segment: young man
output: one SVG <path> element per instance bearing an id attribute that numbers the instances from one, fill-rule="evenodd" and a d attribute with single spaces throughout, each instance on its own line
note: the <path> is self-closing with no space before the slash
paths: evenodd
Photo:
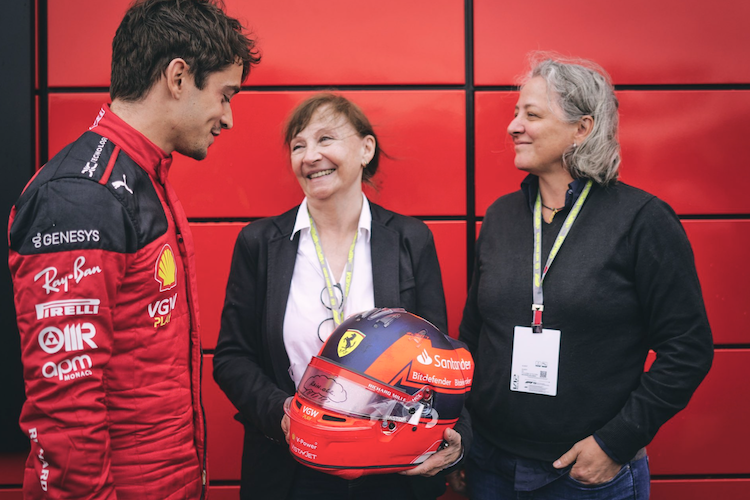
<path id="1" fill-rule="evenodd" d="M 114 38 L 110 106 L 104 105 L 88 131 L 53 157 L 28 185 L 11 212 L 9 264 L 13 278 L 27 398 L 19 423 L 32 442 L 24 479 L 24 498 L 77 498 L 199 499 L 205 496 L 207 485 L 204 418 L 200 394 L 201 360 L 193 245 L 188 222 L 167 176 L 174 151 L 200 160 L 221 131 L 232 127 L 230 103 L 253 64 L 260 62 L 253 42 L 243 32 L 243 26 L 210 0 L 140 0 L 128 10 Z"/>

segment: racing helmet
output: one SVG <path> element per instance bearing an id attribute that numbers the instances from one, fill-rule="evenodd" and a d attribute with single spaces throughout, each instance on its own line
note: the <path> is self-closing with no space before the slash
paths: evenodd
<path id="1" fill-rule="evenodd" d="M 363 475 L 397 472 L 413 468 L 443 447 L 444 429 L 455 426 L 471 386 L 473 374 L 473 359 L 464 344 L 443 334 L 431 323 L 402 309 L 373 309 L 352 316 L 337 327 L 308 366 L 286 411 L 290 418 L 289 445 L 292 456 L 306 466 L 347 479 L 353 479 Z"/>

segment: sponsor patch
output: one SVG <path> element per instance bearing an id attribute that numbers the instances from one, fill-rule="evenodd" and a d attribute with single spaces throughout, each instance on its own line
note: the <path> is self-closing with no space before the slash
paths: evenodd
<path id="1" fill-rule="evenodd" d="M 134 194 L 132 190 L 127 184 L 127 179 L 125 174 L 123 174 L 122 181 L 117 180 L 111 183 L 112 187 L 116 190 L 120 188 L 124 187 L 126 191 L 128 191 L 131 195 Z"/>
<path id="2" fill-rule="evenodd" d="M 177 283 L 176 280 L 176 264 L 173 252 L 169 244 L 165 244 L 162 249 L 157 259 L 155 267 L 154 279 L 160 284 L 160 293 L 169 290 L 175 287 Z"/>
<path id="3" fill-rule="evenodd" d="M 71 299 L 66 300 L 53 301 L 35 305 L 38 320 L 54 317 L 89 315 L 96 315 L 99 311 L 100 299 Z"/>
<path id="4" fill-rule="evenodd" d="M 176 293 L 170 297 L 160 300 L 148 305 L 148 314 L 154 320 L 153 327 L 159 327 L 164 326 L 171 321 L 171 315 L 176 306 L 178 294 Z"/>
<path id="5" fill-rule="evenodd" d="M 355 350 L 365 337 L 365 334 L 356 330 L 349 330 L 340 338 L 337 348 L 338 357 L 343 357 Z"/>
<path id="6" fill-rule="evenodd" d="M 53 354 L 58 352 L 63 349 L 67 352 L 80 351 L 86 348 L 84 344 L 93 350 L 99 348 L 93 340 L 96 330 L 93 324 L 87 322 L 82 324 L 68 325 L 61 330 L 56 327 L 48 327 L 41 330 L 38 336 L 38 341 L 41 348 L 48 354 Z"/>
<path id="7" fill-rule="evenodd" d="M 43 365 L 42 370 L 42 375 L 48 379 L 57 377 L 61 381 L 71 381 L 80 378 L 91 376 L 93 365 L 91 358 L 86 353 L 85 354 L 62 360 L 58 363 L 48 362 Z"/>
<path id="8" fill-rule="evenodd" d="M 39 233 L 31 239 L 35 248 L 55 246 L 71 243 L 92 242 L 98 242 L 100 238 L 99 230 L 88 230 L 81 229 L 74 230 L 55 232 L 43 234 Z"/>
<path id="9" fill-rule="evenodd" d="M 47 294 L 60 292 L 61 290 L 68 292 L 71 284 L 78 284 L 83 279 L 92 275 L 102 273 L 101 267 L 96 266 L 85 268 L 85 258 L 80 256 L 74 261 L 73 272 L 59 277 L 57 268 L 53 266 L 47 267 L 35 275 L 34 280 L 35 282 L 44 277 L 42 285 Z"/>
<path id="10" fill-rule="evenodd" d="M 98 167 L 98 161 L 103 149 L 108 141 L 108 138 L 102 137 L 99 142 L 95 150 L 92 155 L 91 159 L 85 164 L 80 174 L 88 175 L 91 179 Z M 101 117 L 97 117 L 96 124 L 100 118 Z"/>

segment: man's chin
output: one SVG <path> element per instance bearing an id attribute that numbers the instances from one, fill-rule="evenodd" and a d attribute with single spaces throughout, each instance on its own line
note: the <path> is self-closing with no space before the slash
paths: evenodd
<path id="1" fill-rule="evenodd" d="M 198 161 L 204 160 L 207 156 L 207 152 L 208 153 L 207 149 L 202 149 L 180 150 L 178 148 L 177 152 L 183 155 Z"/>

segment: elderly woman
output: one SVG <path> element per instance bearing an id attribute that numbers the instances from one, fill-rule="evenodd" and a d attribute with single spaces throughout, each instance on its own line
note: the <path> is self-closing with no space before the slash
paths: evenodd
<path id="1" fill-rule="evenodd" d="M 238 236 L 234 252 L 214 362 L 214 378 L 239 411 L 238 419 L 245 425 L 241 491 L 242 499 L 422 499 L 434 499 L 445 491 L 445 475 L 436 473 L 460 460 L 463 442 L 471 438 L 467 419 L 444 434 L 448 446 L 405 475 L 365 476 L 350 482 L 297 464 L 287 450 L 289 421 L 282 408 L 297 386 L 312 356 L 316 355 L 335 327 L 351 314 L 377 307 L 402 307 L 428 320 L 445 332 L 447 327 L 446 308 L 440 270 L 432 234 L 422 221 L 394 213 L 368 201 L 362 190 L 362 182 L 369 182 L 378 169 L 380 149 L 370 122 L 357 106 L 339 95 L 324 93 L 308 98 L 293 111 L 284 130 L 293 171 L 305 195 L 301 204 L 284 214 L 250 223 Z"/>
<path id="2" fill-rule="evenodd" d="M 466 471 L 471 499 L 531 498 L 538 499 L 648 499 L 649 471 L 645 448 L 661 426 L 685 406 L 711 366 L 712 341 L 690 244 L 676 214 L 666 203 L 647 193 L 617 181 L 620 157 L 617 139 L 618 103 L 608 76 L 591 62 L 539 58 L 522 86 L 513 119 L 507 130 L 514 144 L 516 168 L 529 173 L 518 191 L 497 199 L 487 211 L 476 246 L 476 265 L 460 329 L 460 337 L 469 347 L 476 361 L 475 378 L 469 402 L 475 436 Z M 650 348 L 658 356 L 645 374 L 644 364 Z"/>

